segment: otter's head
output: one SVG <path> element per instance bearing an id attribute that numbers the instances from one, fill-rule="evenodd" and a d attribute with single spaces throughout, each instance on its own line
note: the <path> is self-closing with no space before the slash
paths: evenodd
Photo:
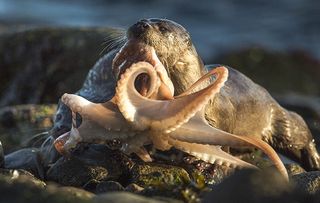
<path id="1" fill-rule="evenodd" d="M 140 61 L 145 61 L 155 65 L 156 61 L 160 61 L 164 66 L 175 87 L 175 93 L 178 94 L 182 92 L 199 78 L 200 78 L 204 71 L 203 64 L 193 45 L 189 34 L 185 28 L 177 23 L 166 19 L 150 18 L 152 19 L 144 19 L 139 21 L 127 29 L 127 41 L 115 58 L 113 62 L 113 68 L 116 78 L 127 68 L 131 66 L 134 63 Z"/>

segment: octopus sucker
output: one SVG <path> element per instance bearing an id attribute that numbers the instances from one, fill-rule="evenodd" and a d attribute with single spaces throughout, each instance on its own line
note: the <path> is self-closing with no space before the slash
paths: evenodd
<path id="1" fill-rule="evenodd" d="M 223 151 L 220 146 L 207 145 L 184 142 L 172 139 L 170 139 L 169 142 L 171 144 L 176 148 L 187 153 L 192 155 L 202 160 L 212 164 L 217 164 L 221 165 L 224 163 L 228 163 L 234 167 L 239 166 L 239 167 L 254 168 L 258 168 L 250 164 Z"/>
<path id="2" fill-rule="evenodd" d="M 178 129 L 170 134 L 170 137 L 184 142 L 202 144 L 217 145 L 235 147 L 254 147 L 259 149 L 263 151 L 273 162 L 281 174 L 288 179 L 287 171 L 281 160 L 277 154 L 272 147 L 265 142 L 259 139 L 252 137 L 235 135 L 218 129 L 210 126 L 204 118 L 204 111 L 201 111 L 187 123 L 183 125 Z"/>

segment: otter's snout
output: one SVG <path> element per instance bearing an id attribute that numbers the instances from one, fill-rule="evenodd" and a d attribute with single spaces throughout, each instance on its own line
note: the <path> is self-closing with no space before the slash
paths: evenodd
<path id="1" fill-rule="evenodd" d="M 128 38 L 132 38 L 133 37 L 135 38 L 140 36 L 144 33 L 150 28 L 151 28 L 151 24 L 150 24 L 149 20 L 144 19 L 139 21 L 138 22 L 131 26 L 128 30 Z"/>

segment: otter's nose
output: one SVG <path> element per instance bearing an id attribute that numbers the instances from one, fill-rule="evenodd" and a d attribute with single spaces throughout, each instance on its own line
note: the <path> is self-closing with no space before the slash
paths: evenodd
<path id="1" fill-rule="evenodd" d="M 131 26 L 128 30 L 129 37 L 132 36 L 137 37 L 144 33 L 147 30 L 151 27 L 150 22 L 147 20 L 144 19 L 139 21 L 138 22 Z"/>

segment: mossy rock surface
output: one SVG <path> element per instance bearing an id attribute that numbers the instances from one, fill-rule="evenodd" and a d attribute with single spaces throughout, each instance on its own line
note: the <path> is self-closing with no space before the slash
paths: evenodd
<path id="1" fill-rule="evenodd" d="M 191 180 L 190 179 L 189 175 L 183 168 L 172 166 L 149 163 L 146 163 L 142 164 L 137 164 L 133 167 L 131 171 L 132 177 L 132 182 L 137 184 L 143 187 L 147 187 L 150 186 L 158 188 L 171 188 L 183 185 L 189 184 Z"/>

